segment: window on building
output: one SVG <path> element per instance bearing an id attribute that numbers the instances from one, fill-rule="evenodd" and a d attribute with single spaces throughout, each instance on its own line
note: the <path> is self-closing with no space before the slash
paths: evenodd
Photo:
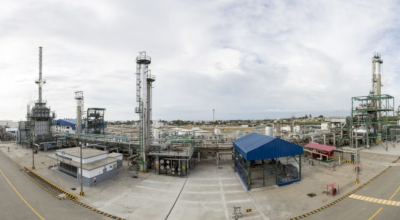
<path id="1" fill-rule="evenodd" d="M 74 173 L 77 173 L 77 167 L 71 165 L 66 163 L 60 162 L 60 167 L 65 169 L 66 170 L 70 171 Z"/>

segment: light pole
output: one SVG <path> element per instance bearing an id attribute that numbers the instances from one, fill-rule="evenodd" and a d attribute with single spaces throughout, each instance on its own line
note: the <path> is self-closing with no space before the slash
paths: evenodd
<path id="1" fill-rule="evenodd" d="M 84 196 L 83 185 L 83 171 L 82 167 L 83 169 L 82 162 L 82 153 L 83 143 L 81 143 L 80 148 L 80 183 L 81 189 L 79 194 L 80 196 Z M 77 141 L 78 146 L 79 145 L 79 141 Z"/>
<path id="2" fill-rule="evenodd" d="M 83 157 L 82 153 L 83 143 L 81 144 L 80 155 L 80 162 L 81 172 L 80 176 L 81 174 L 80 178 L 81 186 L 80 196 L 84 196 L 83 185 L 83 171 L 82 167 L 83 169 L 82 162 L 82 155 Z"/>
<path id="3" fill-rule="evenodd" d="M 82 110 L 84 97 L 83 96 L 83 91 L 79 91 L 75 92 L 75 98 L 77 102 L 77 114 L 76 133 L 78 134 L 82 133 Z M 80 146 L 80 183 L 81 187 L 80 196 L 84 196 L 83 185 L 83 173 L 82 156 L 83 141 Z M 79 137 L 77 140 L 77 145 L 79 145 Z"/>

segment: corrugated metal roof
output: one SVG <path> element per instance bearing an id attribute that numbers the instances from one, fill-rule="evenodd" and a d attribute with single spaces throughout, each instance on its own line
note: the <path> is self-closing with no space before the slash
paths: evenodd
<path id="1" fill-rule="evenodd" d="M 327 145 L 323 145 L 315 143 L 309 143 L 303 147 L 309 148 L 321 150 L 325 151 L 330 152 L 336 149 L 336 147 Z"/>
<path id="2" fill-rule="evenodd" d="M 254 160 L 258 160 L 275 158 L 284 157 L 303 154 L 303 148 L 300 146 L 278 138 L 260 134 L 258 133 L 252 133 L 238 139 L 233 142 L 233 146 L 245 159 L 249 161 Z"/>
<path id="3" fill-rule="evenodd" d="M 76 130 L 76 119 L 57 119 L 59 120 L 55 120 L 55 124 L 63 126 L 69 126 L 74 130 Z M 83 121 L 82 122 L 82 129 L 86 128 L 85 127 L 85 125 Z"/>

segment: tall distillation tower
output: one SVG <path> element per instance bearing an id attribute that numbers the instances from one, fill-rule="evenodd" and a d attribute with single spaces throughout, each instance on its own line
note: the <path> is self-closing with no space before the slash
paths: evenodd
<path id="1" fill-rule="evenodd" d="M 52 139 L 51 128 L 52 121 L 55 117 L 55 112 L 50 112 L 50 108 L 46 107 L 46 101 L 42 97 L 42 88 L 46 81 L 42 77 L 42 47 L 39 47 L 39 79 L 35 81 L 39 88 L 38 97 L 38 101 L 35 102 L 35 106 L 32 109 L 30 114 L 28 114 L 28 120 L 31 127 L 31 132 L 34 136 L 35 141 L 47 141 Z"/>
<path id="2" fill-rule="evenodd" d="M 374 96 L 380 96 L 381 94 L 381 86 L 382 88 L 381 79 L 382 65 L 383 61 L 379 53 L 375 53 L 372 59 L 372 89 L 371 94 Z M 379 103 L 374 103 L 375 105 L 378 109 L 380 108 Z M 378 113 L 377 118 L 380 118 L 380 116 Z"/>
<path id="3" fill-rule="evenodd" d="M 147 155 L 150 148 L 151 140 L 151 125 L 152 103 L 152 84 L 155 80 L 155 77 L 151 73 L 148 67 L 151 62 L 151 57 L 147 56 L 145 51 L 139 53 L 139 55 L 136 59 L 137 67 L 136 75 L 137 75 L 136 85 L 137 87 L 137 95 L 136 100 L 139 106 L 135 108 L 135 112 L 139 114 L 139 123 L 140 131 L 139 136 L 140 154 L 141 158 L 140 171 L 147 172 L 148 165 L 148 161 Z"/>
<path id="4" fill-rule="evenodd" d="M 381 79 L 382 65 L 383 61 L 379 53 L 375 53 L 372 59 L 372 88 L 371 95 L 375 97 L 377 97 L 381 96 L 381 86 L 382 88 Z M 381 102 L 380 100 L 376 100 L 374 101 L 373 102 L 373 107 L 376 109 L 374 117 L 377 121 L 379 121 L 381 117 L 381 111 L 380 113 L 381 106 Z M 374 130 L 380 132 L 382 126 L 378 123 L 375 127 Z"/>
<path id="5" fill-rule="evenodd" d="M 75 99 L 77 103 L 77 108 L 76 115 L 77 113 L 76 129 L 76 133 L 82 133 L 82 116 L 84 111 L 81 110 L 83 110 L 83 106 L 84 100 L 83 91 L 76 91 L 75 94 Z"/>

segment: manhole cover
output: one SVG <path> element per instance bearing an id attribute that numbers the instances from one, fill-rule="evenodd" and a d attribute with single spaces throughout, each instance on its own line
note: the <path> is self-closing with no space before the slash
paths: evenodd
<path id="1" fill-rule="evenodd" d="M 218 167 L 218 169 L 223 169 L 223 167 Z"/>
<path id="2" fill-rule="evenodd" d="M 76 190 L 76 188 L 74 187 L 72 188 L 70 189 L 72 190 Z"/>
<path id="3" fill-rule="evenodd" d="M 316 194 L 314 193 L 308 193 L 310 194 L 306 194 L 310 197 L 311 197 L 311 198 L 316 196 Z"/>

